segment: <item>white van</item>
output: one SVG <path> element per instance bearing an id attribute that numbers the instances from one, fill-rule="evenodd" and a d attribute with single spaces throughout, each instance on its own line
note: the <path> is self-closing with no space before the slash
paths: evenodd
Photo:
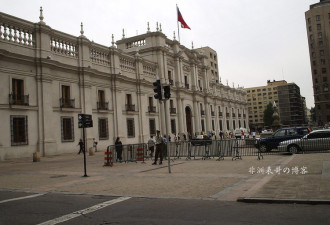
<path id="1" fill-rule="evenodd" d="M 241 134 L 243 130 L 244 133 L 244 138 L 248 138 L 249 136 L 249 134 L 246 128 L 237 128 L 236 130 L 235 128 L 234 134 L 236 138 L 236 139 L 241 138 Z"/>

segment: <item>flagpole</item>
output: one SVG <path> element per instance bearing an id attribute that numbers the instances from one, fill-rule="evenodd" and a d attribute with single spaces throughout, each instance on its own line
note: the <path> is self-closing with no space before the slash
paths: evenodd
<path id="1" fill-rule="evenodd" d="M 179 26 L 179 20 L 178 15 L 179 17 L 178 8 L 177 4 L 176 3 L 177 15 L 177 19 L 178 33 L 178 39 L 180 44 L 180 39 Z"/>

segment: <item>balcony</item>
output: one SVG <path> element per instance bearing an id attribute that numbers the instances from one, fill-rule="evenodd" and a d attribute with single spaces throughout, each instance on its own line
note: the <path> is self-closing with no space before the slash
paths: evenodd
<path id="1" fill-rule="evenodd" d="M 63 108 L 75 108 L 75 99 L 60 98 L 60 107 Z"/>
<path id="2" fill-rule="evenodd" d="M 201 115 L 205 115 L 205 111 L 203 110 L 201 110 Z"/>
<path id="3" fill-rule="evenodd" d="M 173 79 L 169 79 L 169 83 L 170 85 L 174 85 L 174 83 Z"/>
<path id="4" fill-rule="evenodd" d="M 232 113 L 232 117 L 235 118 L 236 116 L 236 114 L 234 113 Z"/>
<path id="5" fill-rule="evenodd" d="M 215 116 L 215 112 L 213 111 L 211 111 L 211 116 Z"/>
<path id="6" fill-rule="evenodd" d="M 240 119 L 242 116 L 242 114 L 239 113 L 238 116 Z"/>
<path id="7" fill-rule="evenodd" d="M 176 114 L 176 108 L 170 108 L 170 114 Z"/>
<path id="8" fill-rule="evenodd" d="M 28 106 L 29 104 L 29 95 L 21 95 L 9 94 L 9 104 L 12 105 L 24 105 Z"/>
<path id="9" fill-rule="evenodd" d="M 230 115 L 230 113 L 226 113 L 226 117 L 229 117 Z"/>
<path id="10" fill-rule="evenodd" d="M 156 107 L 154 106 L 148 106 L 148 112 L 151 113 L 156 113 Z"/>
<path id="11" fill-rule="evenodd" d="M 243 118 L 246 118 L 246 114 L 243 114 Z"/>
<path id="12" fill-rule="evenodd" d="M 219 112 L 219 117 L 222 117 L 223 115 L 223 113 L 221 112 Z"/>
<path id="13" fill-rule="evenodd" d="M 108 108 L 109 102 L 99 101 L 101 102 L 97 102 L 97 109 L 100 110 L 108 110 Z"/>
<path id="14" fill-rule="evenodd" d="M 125 107 L 126 111 L 135 111 L 135 105 L 131 104 L 126 104 Z"/>
<path id="15" fill-rule="evenodd" d="M 189 84 L 185 84 L 185 88 L 188 89 L 189 89 Z"/>

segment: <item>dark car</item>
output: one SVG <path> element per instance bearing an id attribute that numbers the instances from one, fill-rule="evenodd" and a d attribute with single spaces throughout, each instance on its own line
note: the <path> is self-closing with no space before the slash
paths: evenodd
<path id="1" fill-rule="evenodd" d="M 309 127 L 291 127 L 289 128 L 282 128 L 276 131 L 273 135 L 269 137 L 263 138 L 257 141 L 257 146 L 261 152 L 265 152 L 270 151 L 277 148 L 278 147 L 280 142 L 293 139 L 298 139 L 312 131 Z"/>

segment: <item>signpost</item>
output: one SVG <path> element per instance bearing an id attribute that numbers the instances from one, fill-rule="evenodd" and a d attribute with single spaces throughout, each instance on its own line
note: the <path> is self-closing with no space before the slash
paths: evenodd
<path id="1" fill-rule="evenodd" d="M 83 135 L 84 147 L 83 151 L 84 157 L 84 177 L 87 177 L 86 168 L 86 149 L 85 132 L 85 128 L 93 127 L 92 115 L 86 114 L 78 114 L 78 126 L 79 128 L 83 128 Z"/>

